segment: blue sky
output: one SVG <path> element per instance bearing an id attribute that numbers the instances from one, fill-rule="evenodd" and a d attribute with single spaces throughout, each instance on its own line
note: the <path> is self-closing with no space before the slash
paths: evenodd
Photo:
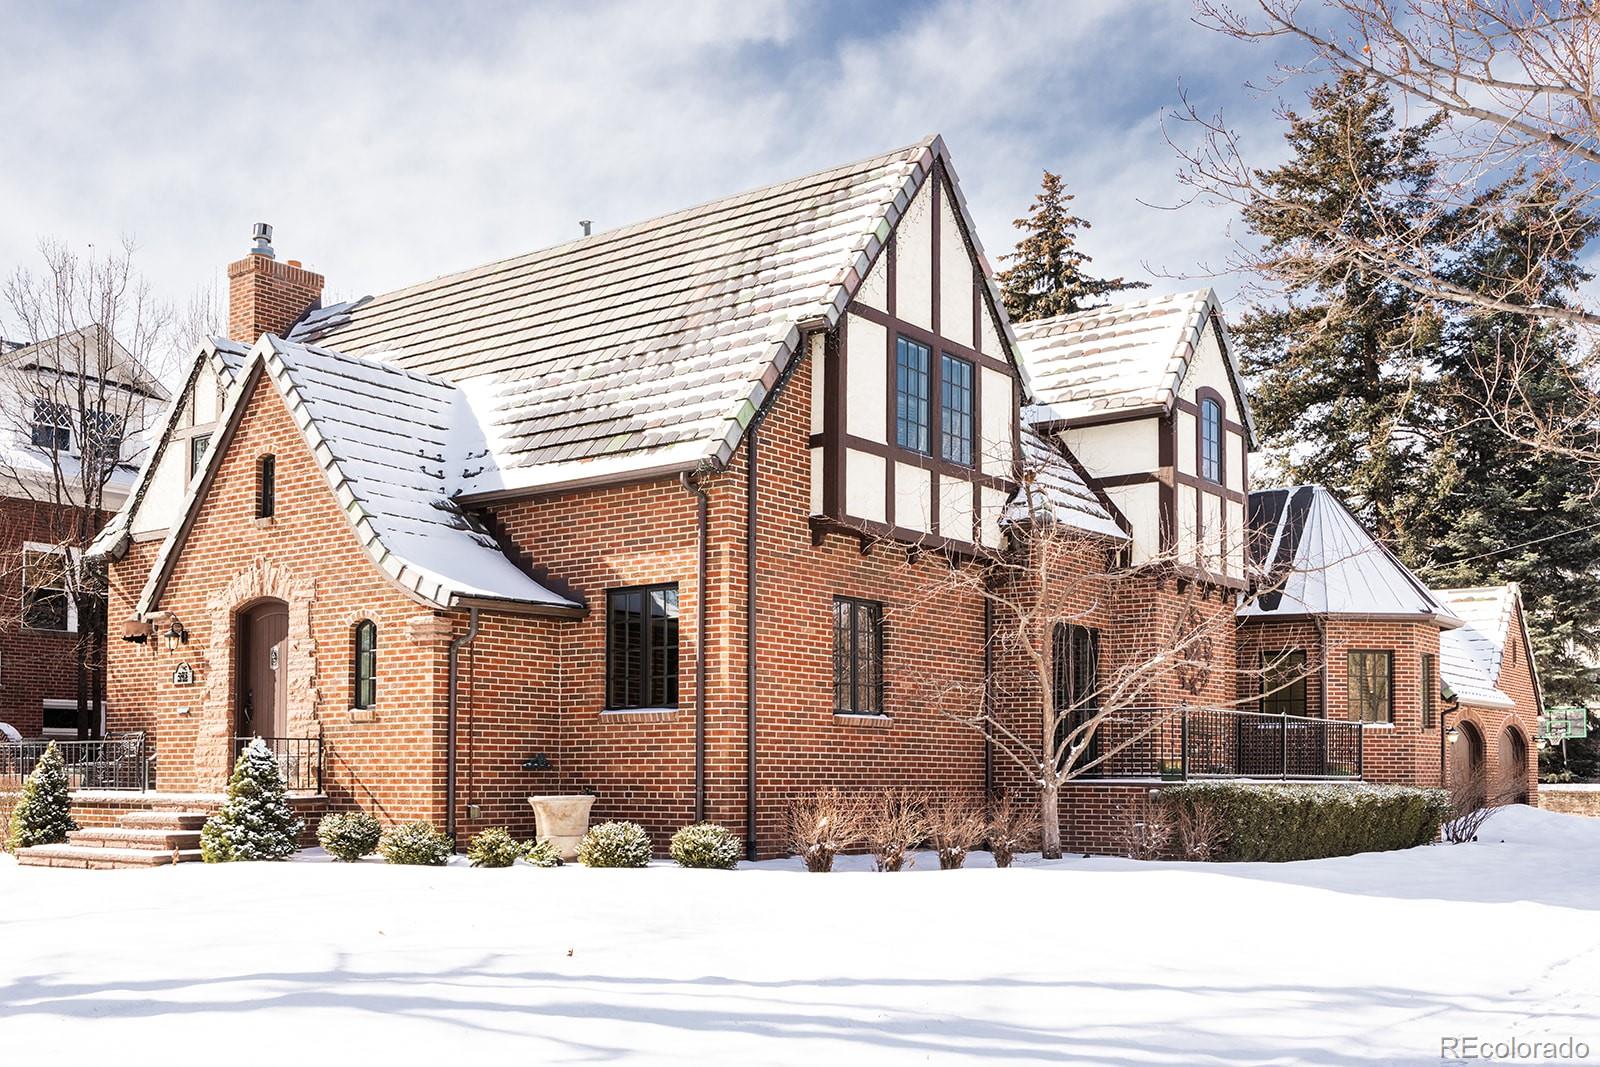
<path id="1" fill-rule="evenodd" d="M 221 287 L 223 265 L 245 252 L 252 222 L 273 222 L 279 252 L 326 274 L 330 300 L 376 292 L 575 237 L 580 217 L 606 228 L 944 133 L 990 254 L 1007 251 L 1044 167 L 1063 172 L 1094 229 L 1082 240 L 1100 272 L 1147 279 L 1158 292 L 1210 283 L 1201 271 L 1222 261 L 1236 230 L 1229 212 L 1195 207 L 1172 213 L 1144 205 L 1177 203 L 1176 161 L 1160 127 L 1183 87 L 1204 109 L 1226 108 L 1264 162 L 1281 154 L 1275 102 L 1250 95 L 1242 83 L 1267 71 L 1273 56 L 1194 26 L 1188 0 L 1028 3 L 583 4 L 47 4 L 0 0 L 0 159 L 0 273 L 36 264 L 40 238 L 104 247 L 130 236 L 157 291 L 179 303 L 198 289 Z"/>

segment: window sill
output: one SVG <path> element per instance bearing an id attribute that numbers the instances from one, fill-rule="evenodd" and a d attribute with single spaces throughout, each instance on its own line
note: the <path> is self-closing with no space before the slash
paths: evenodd
<path id="1" fill-rule="evenodd" d="M 273 526 L 274 520 L 272 516 L 257 516 L 252 520 L 255 527 L 263 529 L 269 528 Z"/>
<path id="2" fill-rule="evenodd" d="M 680 708 L 669 708 L 653 707 L 647 708 L 603 709 L 597 714 L 600 718 L 608 721 L 637 722 L 662 721 L 674 719 L 680 714 Z"/>
<path id="3" fill-rule="evenodd" d="M 1361 725 L 1364 730 L 1370 729 L 1381 730 L 1393 730 L 1396 725 L 1392 722 L 1362 722 Z"/>
<path id="4" fill-rule="evenodd" d="M 378 720 L 378 710 L 375 706 L 366 708 L 351 708 L 347 710 L 348 721 L 352 723 L 370 723 Z"/>
<path id="5" fill-rule="evenodd" d="M 833 712 L 834 725 L 852 728 L 865 729 L 886 729 L 893 725 L 893 718 L 885 713 L 862 713 L 840 712 Z"/>
<path id="6" fill-rule="evenodd" d="M 44 636 L 77 637 L 80 631 L 73 629 L 60 629 L 37 627 L 24 625 L 19 628 L 24 634 Z"/>

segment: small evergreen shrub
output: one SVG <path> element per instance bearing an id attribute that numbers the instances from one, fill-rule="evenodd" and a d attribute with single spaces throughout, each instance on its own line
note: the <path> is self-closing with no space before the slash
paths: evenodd
<path id="1" fill-rule="evenodd" d="M 506 828 L 488 828 L 475 835 L 470 842 L 467 854 L 471 867 L 504 868 L 512 866 L 523 853 L 524 847 L 515 842 Z"/>
<path id="2" fill-rule="evenodd" d="M 743 851 L 743 844 L 738 836 L 722 826 L 707 821 L 685 827 L 676 832 L 670 842 L 670 855 L 680 866 L 688 868 L 734 869 Z"/>
<path id="3" fill-rule="evenodd" d="M 383 831 L 377 819 L 361 810 L 347 813 L 335 813 L 324 816 L 318 825 L 317 838 L 324 849 L 338 861 L 354 862 L 372 854 L 378 849 Z"/>
<path id="4" fill-rule="evenodd" d="M 1215 845 L 1212 855 L 1219 860 L 1276 862 L 1350 855 L 1362 852 L 1410 848 L 1434 841 L 1451 810 L 1450 796 L 1443 790 L 1389 785 L 1282 784 L 1278 785 L 1199 781 L 1157 789 L 1153 801 L 1180 821 L 1199 819 L 1210 824 Z"/>
<path id="5" fill-rule="evenodd" d="M 592 827 L 585 835 L 579 845 L 577 859 L 586 867 L 645 867 L 652 857 L 651 843 L 646 831 L 634 822 L 605 822 Z"/>
<path id="6" fill-rule="evenodd" d="M 65 842 L 69 832 L 79 828 L 71 816 L 67 776 L 64 761 L 55 743 L 51 742 L 24 783 L 11 815 L 8 848 L 13 849 Z"/>
<path id="7" fill-rule="evenodd" d="M 447 864 L 454 850 L 452 842 L 441 832 L 427 822 L 414 822 L 393 827 L 383 835 L 379 850 L 388 863 L 400 865 L 442 866 Z"/>
<path id="8" fill-rule="evenodd" d="M 207 820 L 201 834 L 202 857 L 207 863 L 264 860 L 285 860 L 298 849 L 297 839 L 302 825 L 289 804 L 287 790 L 276 758 L 260 738 L 255 738 L 238 759 L 227 789 L 227 798 L 220 811 Z"/>
<path id="9" fill-rule="evenodd" d="M 552 868 L 562 866 L 564 862 L 558 849 L 549 840 L 545 839 L 529 843 L 523 850 L 523 860 L 533 866 L 544 868 Z"/>

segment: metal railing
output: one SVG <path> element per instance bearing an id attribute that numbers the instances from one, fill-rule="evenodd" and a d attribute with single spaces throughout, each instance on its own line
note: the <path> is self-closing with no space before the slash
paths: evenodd
<path id="1" fill-rule="evenodd" d="M 0 788 L 20 787 L 21 782 L 34 770 L 50 744 L 54 743 L 65 764 L 69 790 L 88 789 L 126 791 L 146 791 L 150 783 L 150 751 L 144 732 L 131 732 L 100 739 L 78 740 L 25 739 L 17 742 L 0 742 Z"/>
<path id="2" fill-rule="evenodd" d="M 323 770 L 323 751 L 321 738 L 261 737 L 277 763 L 287 789 L 291 792 L 318 793 L 322 792 Z M 235 761 L 257 737 L 235 737 L 234 755 Z"/>
<path id="3" fill-rule="evenodd" d="M 1191 707 L 1171 709 L 1133 709 L 1107 714 L 1096 728 L 1077 764 L 1088 767 L 1080 777 L 1178 780 L 1233 778 L 1288 780 L 1361 780 L 1363 776 L 1363 724 L 1355 721 L 1273 714 L 1228 708 Z M 1074 724 L 1086 722 L 1097 712 L 1079 712 Z"/>

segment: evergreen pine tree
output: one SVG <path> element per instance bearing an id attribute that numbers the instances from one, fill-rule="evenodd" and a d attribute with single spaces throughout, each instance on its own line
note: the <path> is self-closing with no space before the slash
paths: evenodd
<path id="1" fill-rule="evenodd" d="M 10 847 L 14 849 L 65 842 L 69 832 L 79 828 L 71 816 L 65 763 L 55 743 L 51 742 L 24 783 L 10 824 Z"/>
<path id="2" fill-rule="evenodd" d="M 1586 403 L 1574 374 L 1577 340 L 1569 328 L 1509 312 L 1455 316 L 1447 328 L 1432 400 L 1437 425 L 1427 457 L 1428 483 L 1414 505 L 1418 518 L 1401 550 L 1431 584 L 1450 586 L 1520 582 L 1546 701 L 1555 704 L 1572 703 L 1597 694 L 1575 649 L 1600 650 L 1600 541 L 1590 475 L 1560 448 L 1535 448 L 1512 441 L 1487 413 L 1511 411 L 1568 432 L 1572 439 L 1555 443 L 1570 449 L 1594 449 L 1600 442 L 1600 428 L 1566 429 L 1579 422 Z M 1565 305 L 1574 288 L 1591 278 L 1578 261 L 1578 251 L 1600 228 L 1588 197 L 1544 176 L 1525 182 L 1518 176 L 1498 192 L 1505 205 L 1499 226 L 1459 252 L 1450 279 L 1463 286 L 1490 286 L 1493 279 L 1529 278 L 1531 294 L 1548 305 Z M 1546 233 L 1552 219 L 1561 219 L 1572 239 L 1550 242 Z"/>
<path id="3" fill-rule="evenodd" d="M 201 837 L 202 858 L 207 862 L 285 859 L 296 851 L 301 822 L 296 818 L 288 801 L 287 789 L 276 759 L 263 740 L 255 738 L 238 760 L 227 789 L 227 798 L 220 811 L 205 822 Z"/>
<path id="4" fill-rule="evenodd" d="M 1398 127 L 1386 90 L 1357 76 L 1346 75 L 1311 92 L 1309 114 L 1288 114 L 1290 160 L 1258 175 L 1266 193 L 1245 209 L 1244 218 L 1281 269 L 1286 299 L 1283 306 L 1251 310 L 1234 328 L 1243 372 L 1253 380 L 1252 411 L 1271 465 L 1294 482 L 1317 482 L 1332 488 L 1383 537 L 1400 533 L 1406 514 L 1395 503 L 1409 495 L 1420 446 L 1415 391 L 1439 337 L 1440 318 L 1425 300 L 1379 274 L 1350 270 L 1329 276 L 1305 270 L 1296 250 L 1318 242 L 1331 222 L 1347 234 L 1416 233 L 1429 242 L 1438 238 L 1424 223 L 1435 167 L 1425 148 L 1438 120 L 1410 128 Z"/>
<path id="5" fill-rule="evenodd" d="M 1046 318 L 1090 308 L 1106 295 L 1130 289 L 1147 288 L 1146 283 L 1114 279 L 1094 279 L 1084 272 L 1091 258 L 1076 247 L 1077 230 L 1091 227 L 1087 221 L 1070 213 L 1068 205 L 1072 198 L 1059 175 L 1044 171 L 1041 190 L 1030 207 L 1029 216 L 1015 220 L 1014 226 L 1025 233 L 1014 253 L 1001 257 L 1014 264 L 997 275 L 1004 303 L 1012 321 Z"/>

